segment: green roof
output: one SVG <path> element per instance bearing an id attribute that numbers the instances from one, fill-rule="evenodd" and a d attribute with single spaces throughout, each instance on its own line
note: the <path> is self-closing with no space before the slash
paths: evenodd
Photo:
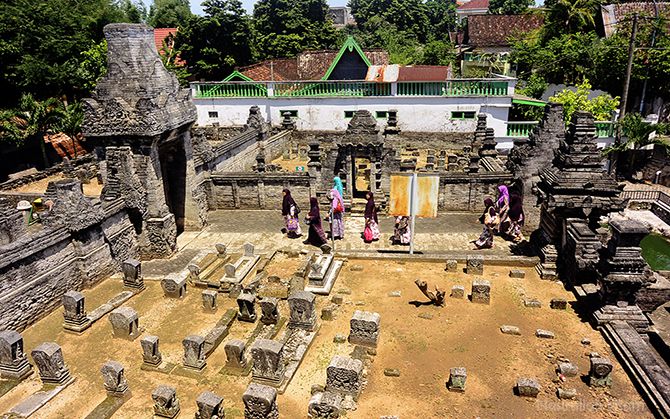
<path id="1" fill-rule="evenodd" d="M 347 40 L 343 44 L 334 60 L 325 74 L 322 78 L 322 80 L 328 80 L 331 74 L 334 70 L 345 52 L 349 52 L 356 51 L 368 67 L 372 64 L 371 63 L 359 45 L 352 36 L 348 36 Z"/>
<path id="2" fill-rule="evenodd" d="M 237 70 L 234 70 L 230 75 L 226 77 L 223 81 L 231 81 L 235 78 L 239 78 L 243 81 L 255 81 Z"/>
<path id="3" fill-rule="evenodd" d="M 526 105 L 534 106 L 543 107 L 545 106 L 547 102 L 529 97 L 524 95 L 516 94 L 513 97 L 512 102 L 513 104 Z"/>

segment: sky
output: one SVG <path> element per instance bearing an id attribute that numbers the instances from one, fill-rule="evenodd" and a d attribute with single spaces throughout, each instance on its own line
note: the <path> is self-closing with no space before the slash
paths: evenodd
<path id="1" fill-rule="evenodd" d="M 193 13 L 197 14 L 202 15 L 203 13 L 201 5 L 202 0 L 190 0 L 191 9 Z M 243 5 L 248 12 L 252 12 L 255 0 L 242 0 Z M 329 5 L 334 6 L 345 6 L 348 0 L 328 0 Z M 143 0 L 146 5 L 148 10 L 149 6 L 153 3 L 153 0 Z"/>

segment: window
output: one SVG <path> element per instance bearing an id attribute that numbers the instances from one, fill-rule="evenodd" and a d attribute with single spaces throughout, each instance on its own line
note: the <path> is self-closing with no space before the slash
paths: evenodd
<path id="1" fill-rule="evenodd" d="M 387 118 L 388 116 L 388 112 L 386 111 L 376 111 L 376 118 L 382 118 L 380 119 Z"/>
<path id="2" fill-rule="evenodd" d="M 285 113 L 289 113 L 291 118 L 297 118 L 298 116 L 298 111 L 296 110 L 280 110 L 280 116 L 283 118 Z"/>
<path id="3" fill-rule="evenodd" d="M 476 115 L 476 111 L 452 111 L 451 114 L 451 119 L 459 119 L 463 120 L 470 119 L 475 119 Z"/>
<path id="4" fill-rule="evenodd" d="M 218 118 L 218 112 L 216 111 L 209 111 L 208 114 L 209 118 Z"/>
<path id="5" fill-rule="evenodd" d="M 353 118 L 353 117 L 355 113 L 355 111 L 344 111 L 344 117 L 347 118 Z"/>

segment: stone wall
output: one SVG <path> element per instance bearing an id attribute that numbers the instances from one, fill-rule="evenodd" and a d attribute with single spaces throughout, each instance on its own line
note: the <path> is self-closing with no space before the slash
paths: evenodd
<path id="1" fill-rule="evenodd" d="M 97 162 L 96 162 L 93 154 L 87 154 L 87 155 L 61 163 L 55 165 L 40 171 L 29 172 L 24 175 L 6 181 L 0 184 L 0 191 L 9 191 L 20 187 L 55 175 L 64 174 L 69 175 L 78 169 L 86 169 L 87 172 L 93 174 L 97 173 Z"/>
<path id="2" fill-rule="evenodd" d="M 512 178 L 511 174 L 503 173 L 481 174 L 456 174 L 442 173 L 440 176 L 440 186 L 438 206 L 438 211 L 463 211 L 478 212 L 483 211 L 484 207 L 483 201 L 488 197 L 495 199 L 497 195 L 497 187 L 501 184 L 506 184 L 510 182 Z"/>
<path id="3" fill-rule="evenodd" d="M 312 191 L 310 177 L 305 173 L 214 173 L 210 176 L 209 185 L 208 203 L 211 210 L 224 209 L 280 209 L 282 201 L 282 190 L 286 188 L 290 189 L 293 197 L 302 208 L 307 208 Z"/>

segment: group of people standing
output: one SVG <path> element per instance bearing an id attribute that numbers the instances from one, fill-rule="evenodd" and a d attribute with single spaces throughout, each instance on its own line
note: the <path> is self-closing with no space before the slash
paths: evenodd
<path id="1" fill-rule="evenodd" d="M 336 240 L 343 239 L 345 234 L 344 215 L 345 210 L 343 197 L 344 193 L 342 179 L 336 176 L 333 180 L 333 186 L 327 195 L 330 202 L 330 208 L 327 220 L 330 221 L 332 238 Z M 304 243 L 313 245 L 328 250 L 328 238 L 324 230 L 318 201 L 316 197 L 310 197 L 310 209 L 304 220 L 309 227 L 308 236 Z M 282 213 L 285 223 L 285 230 L 289 238 L 296 238 L 302 236 L 302 231 L 299 218 L 300 208 L 292 196 L 289 189 L 283 189 Z M 378 209 L 372 192 L 366 192 L 366 205 L 364 215 L 365 223 L 362 238 L 367 243 L 379 240 L 381 234 L 379 228 Z M 408 217 L 397 217 L 396 222 L 396 229 L 391 240 L 395 243 L 408 245 L 410 236 Z"/>
<path id="2" fill-rule="evenodd" d="M 494 236 L 497 234 L 516 243 L 522 242 L 524 238 L 522 233 L 522 229 L 525 219 L 522 203 L 522 197 L 515 191 L 510 192 L 506 185 L 500 185 L 498 188 L 498 199 L 494 202 L 492 198 L 485 198 L 484 203 L 485 209 L 480 218 L 480 221 L 483 225 L 483 230 L 480 236 L 474 243 L 477 249 L 493 248 Z"/>

